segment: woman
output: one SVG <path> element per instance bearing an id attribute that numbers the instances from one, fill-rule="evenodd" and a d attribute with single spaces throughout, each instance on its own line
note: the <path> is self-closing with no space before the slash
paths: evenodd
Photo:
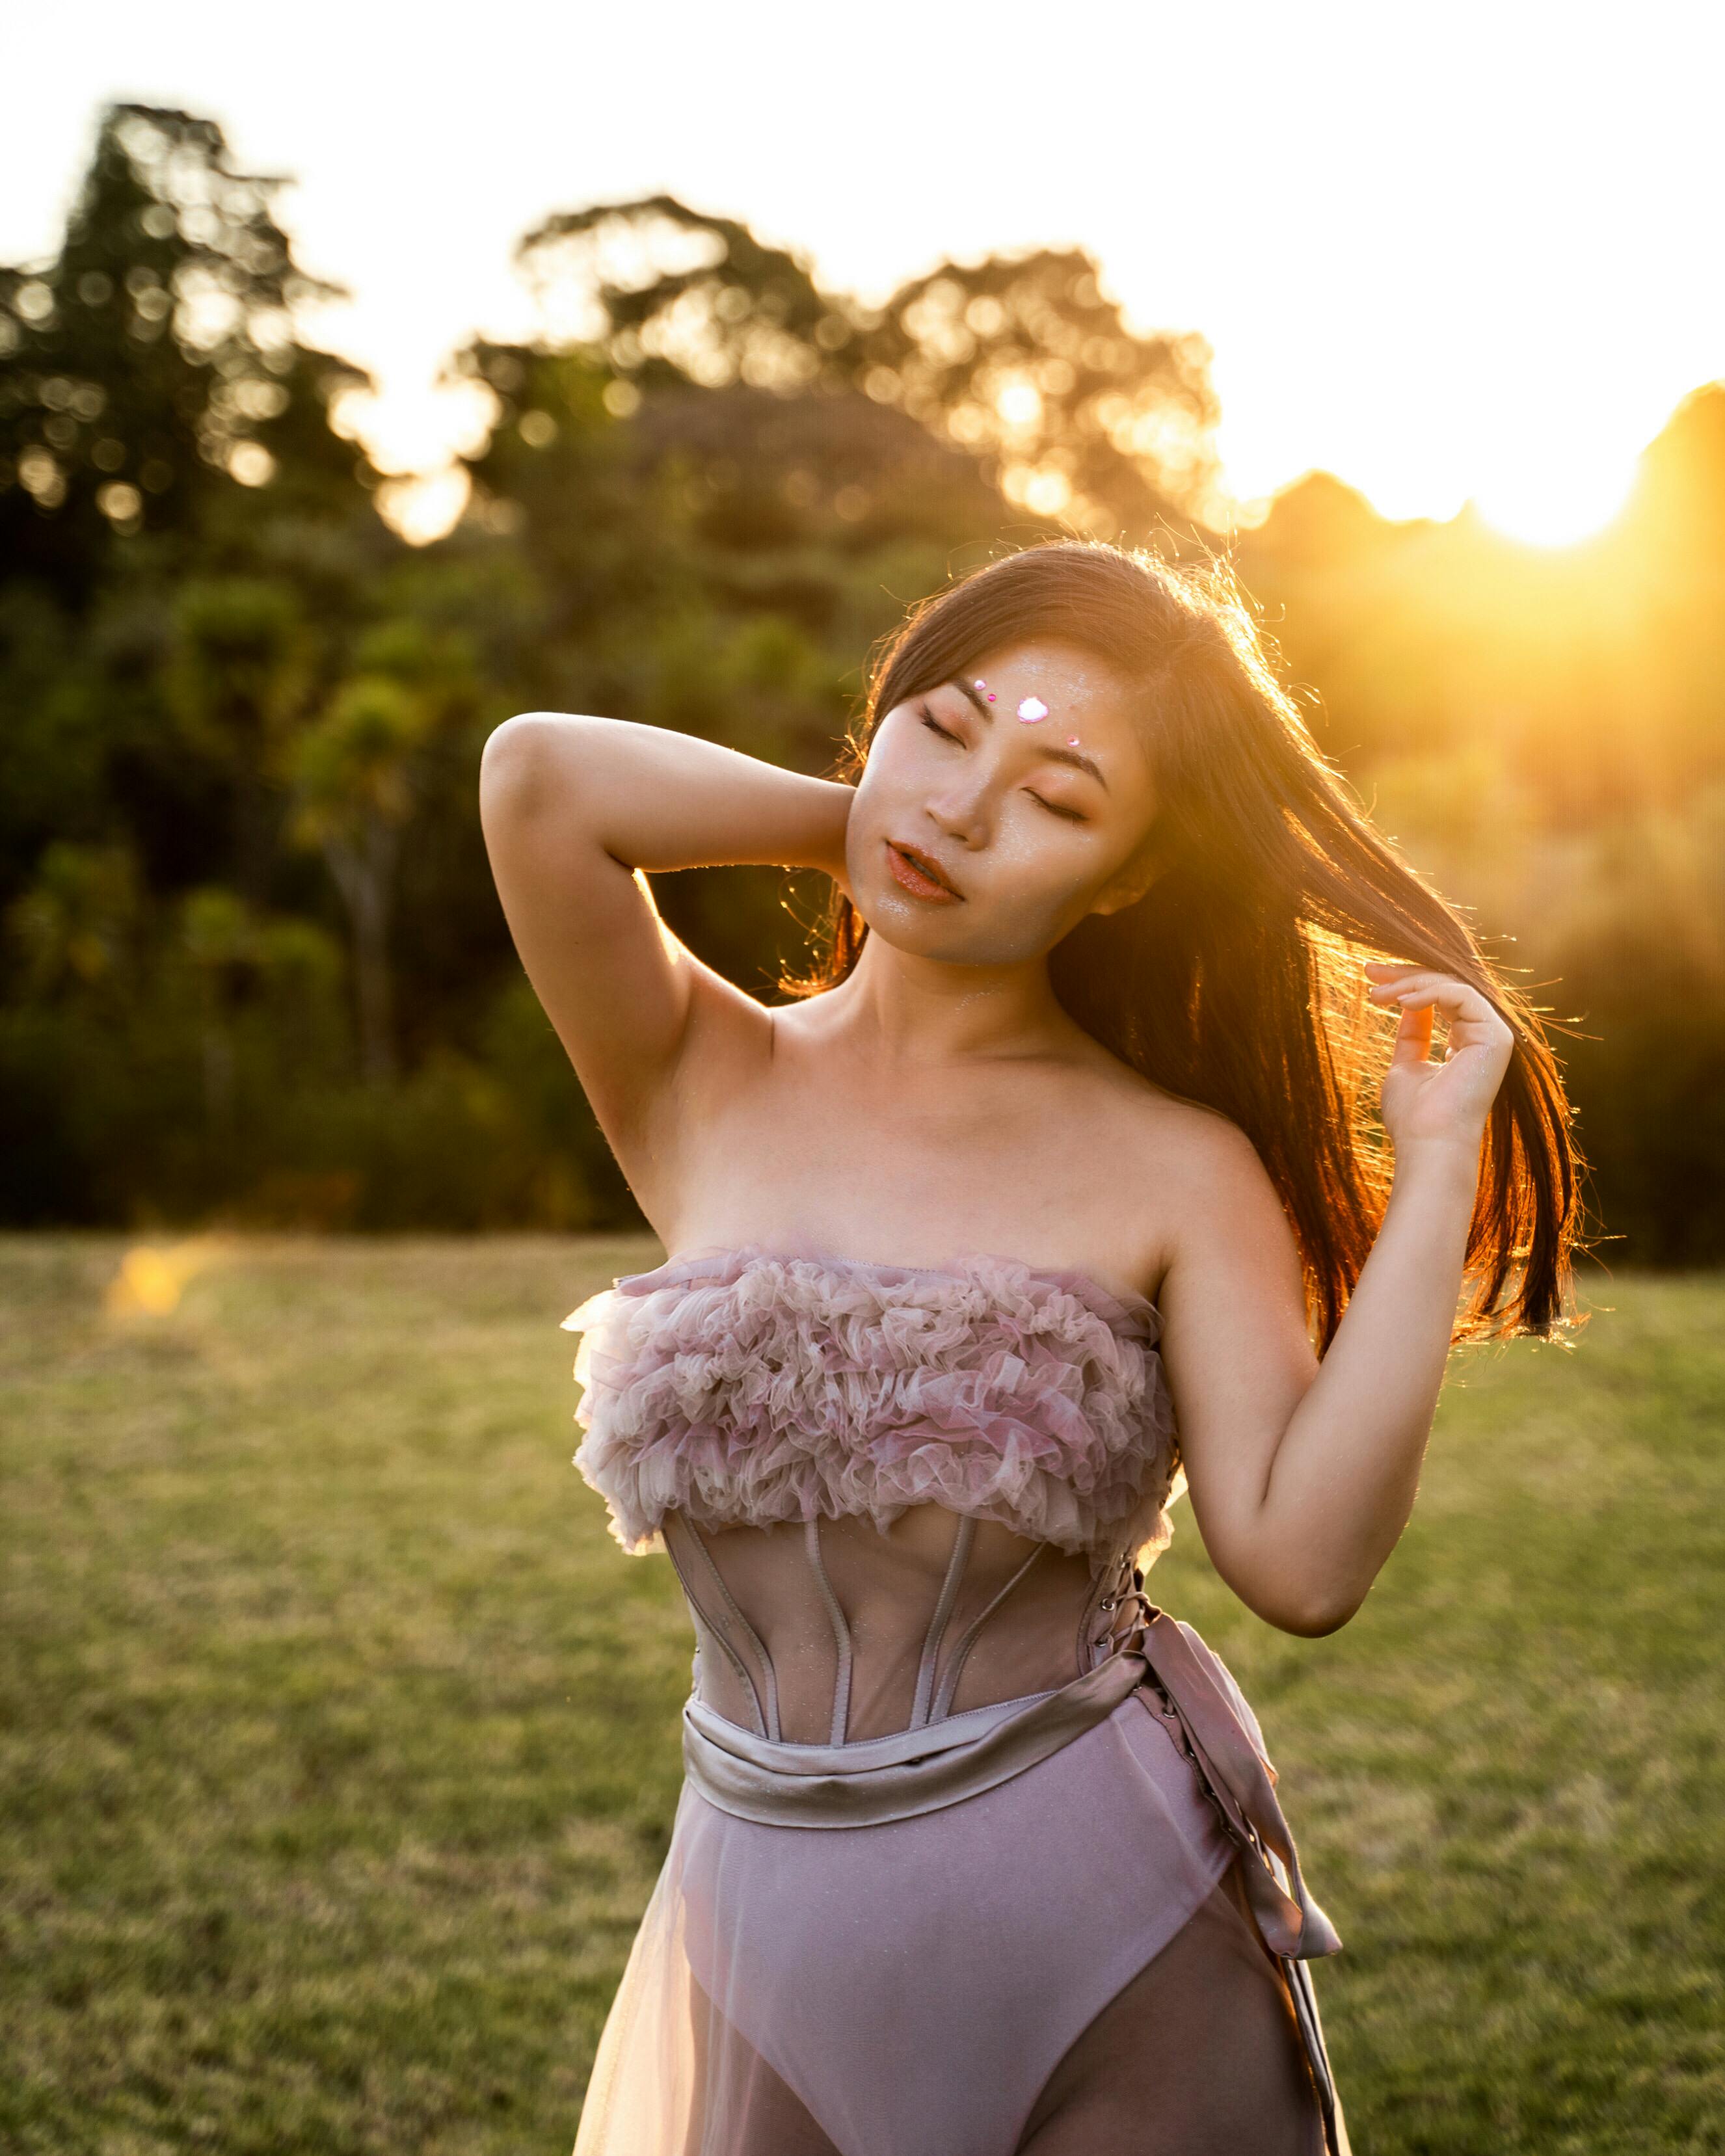
<path id="1" fill-rule="evenodd" d="M 842 778 L 799 777 L 696 738 L 601 718 L 523 715 L 487 742 L 480 801 L 495 877 L 521 956 L 647 1218 L 674 1255 L 583 1304 L 579 1460 L 627 1550 L 667 1549 L 685 1589 L 698 1646 L 674 1838 L 602 2040 L 577 2156 L 1117 2156 L 1347 2148 L 1306 1964 L 1341 1943 L 1301 1879 L 1250 1709 L 1216 1657 L 1141 1593 L 1182 1487 L 1219 1573 L 1270 1624 L 1316 1637 L 1354 1614 L 1407 1522 L 1451 1338 L 1557 1328 L 1576 1224 L 1576 1165 L 1559 1080 L 1532 1012 L 1493 974 L 1464 924 L 1351 807 L 1273 676 L 1225 574 L 1071 542 L 1002 558 L 918 608 L 881 655 Z M 768 1009 L 699 963 L 658 920 L 643 872 L 745 862 L 820 868 L 836 886 L 824 967 Z M 1375 1133 L 1362 1084 L 1373 1046 L 1366 1005 L 1400 1012 Z"/>

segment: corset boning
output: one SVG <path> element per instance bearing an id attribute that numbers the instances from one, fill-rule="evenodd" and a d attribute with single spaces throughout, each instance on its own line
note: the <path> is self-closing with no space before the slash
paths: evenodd
<path id="1" fill-rule="evenodd" d="M 662 1537 L 682 1583 L 696 1631 L 695 1693 L 720 1715 L 776 1741 L 836 1745 L 923 1727 L 971 1708 L 1055 1689 L 1091 1669 L 1109 1646 L 1111 1614 L 1130 1583 L 1130 1563 L 1098 1577 L 1085 1557 L 1021 1537 L 996 1524 L 927 1505 L 904 1511 L 886 1531 L 855 1515 L 757 1527 L 702 1528 L 680 1512 L 666 1515 Z"/>
<path id="2" fill-rule="evenodd" d="M 1110 1614 L 1169 1534 L 1165 1507 L 1181 1486 L 1172 1405 L 1162 1379 L 1154 1306 L 1113 1295 L 1089 1276 L 978 1254 L 941 1269 L 741 1247 L 696 1253 L 616 1281 L 563 1321 L 583 1337 L 574 1373 L 582 1385 L 580 1471 L 606 1500 L 616 1540 L 636 1554 L 662 1546 L 675 1564 L 696 1630 L 696 1691 L 712 1711 L 773 1742 L 834 1745 L 916 1729 L 971 1709 L 1057 1688 L 1088 1672 L 1108 1645 Z"/>

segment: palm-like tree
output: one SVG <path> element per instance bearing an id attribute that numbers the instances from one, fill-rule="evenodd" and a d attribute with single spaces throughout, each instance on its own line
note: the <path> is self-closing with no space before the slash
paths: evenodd
<path id="1" fill-rule="evenodd" d="M 432 723 L 433 706 L 413 689 L 385 674 L 362 673 L 345 682 L 296 743 L 293 762 L 299 800 L 293 828 L 302 842 L 320 846 L 347 911 L 352 932 L 361 1069 L 367 1082 L 384 1085 L 394 1076 L 396 1063 L 388 932 L 402 832 L 413 810 L 415 757 Z"/>

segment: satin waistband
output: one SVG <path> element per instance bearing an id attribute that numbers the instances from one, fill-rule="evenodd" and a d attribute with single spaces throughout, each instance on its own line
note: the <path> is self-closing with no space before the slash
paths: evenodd
<path id="1" fill-rule="evenodd" d="M 720 1809 L 761 1823 L 830 1829 L 880 1824 L 955 1804 L 1015 1776 L 1066 1745 L 1112 1712 L 1143 1681 L 1144 1665 L 1139 1657 L 1116 1655 L 1065 1686 L 955 1715 L 918 1728 L 836 1747 L 773 1742 L 720 1716 L 693 1697 L 684 1707 L 684 1756 L 686 1777 L 697 1792 Z"/>

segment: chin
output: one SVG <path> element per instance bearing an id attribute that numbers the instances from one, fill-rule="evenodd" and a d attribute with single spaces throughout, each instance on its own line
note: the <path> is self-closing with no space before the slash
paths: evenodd
<path id="1" fill-rule="evenodd" d="M 858 891 L 853 904 L 871 934 L 908 955 L 973 967 L 1022 964 L 1044 956 L 1060 938 L 1061 930 L 1039 914 L 1033 919 L 1015 910 L 1006 913 L 969 896 L 959 906 L 935 907 L 926 904 L 891 886 Z"/>

